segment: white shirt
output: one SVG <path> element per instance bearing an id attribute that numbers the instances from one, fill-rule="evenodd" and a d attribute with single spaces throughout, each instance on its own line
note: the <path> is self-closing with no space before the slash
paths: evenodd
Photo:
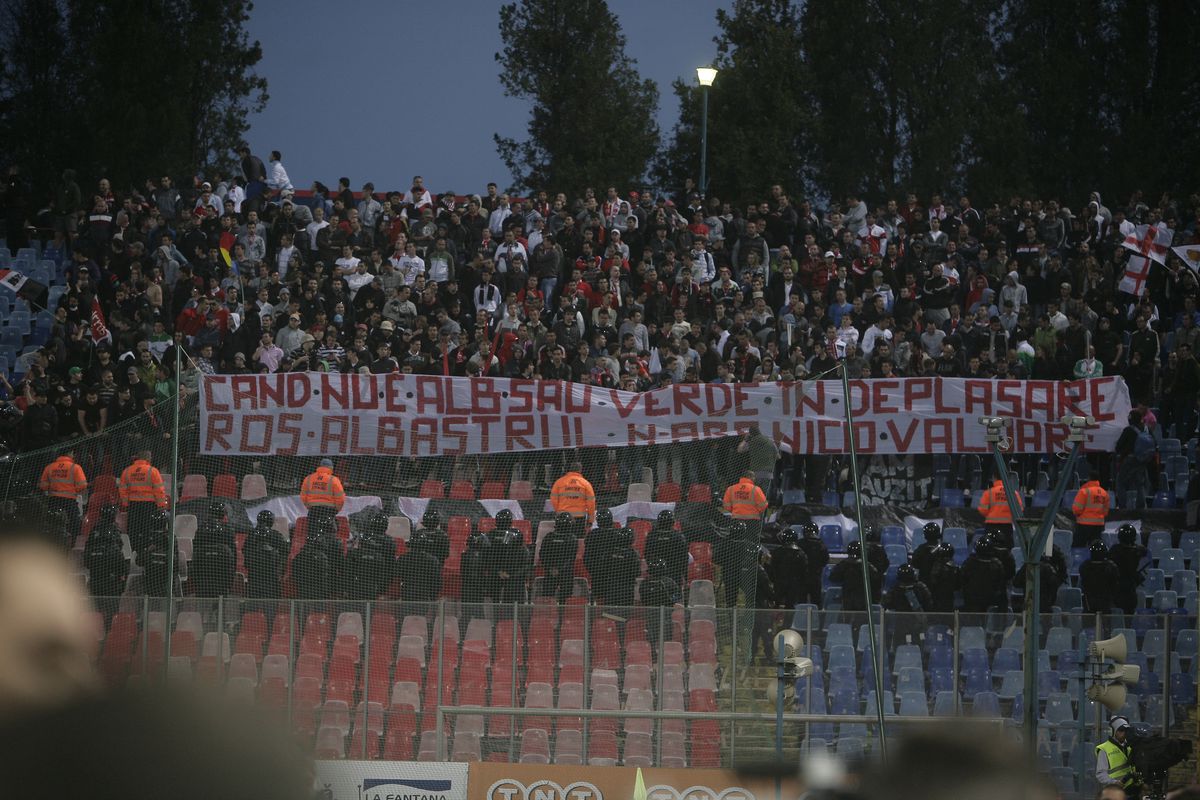
<path id="1" fill-rule="evenodd" d="M 513 243 L 501 242 L 494 252 L 493 259 L 497 272 L 506 273 L 513 270 L 513 262 L 518 254 L 522 256 L 526 264 L 528 264 L 528 254 L 522 244 L 514 241 Z"/>
<path id="2" fill-rule="evenodd" d="M 314 252 L 318 251 L 317 240 L 317 235 L 320 230 L 329 226 L 329 222 L 325 219 L 318 222 L 314 220 L 313 222 L 308 224 L 305 229 L 309 238 L 310 250 Z"/>
<path id="3" fill-rule="evenodd" d="M 413 286 L 417 276 L 425 273 L 425 262 L 418 256 L 412 256 L 404 255 L 396 262 L 396 266 L 402 277 L 406 285 Z"/>
<path id="4" fill-rule="evenodd" d="M 404 193 L 403 201 L 408 204 L 414 204 L 417 208 L 432 205 L 431 194 L 426 188 L 420 195 L 415 198 L 411 190 Z"/>
<path id="5" fill-rule="evenodd" d="M 693 279 L 696 283 L 704 283 L 713 281 L 716 276 L 715 266 L 713 257 L 708 251 L 690 250 L 692 275 Z"/>
<path id="6" fill-rule="evenodd" d="M 335 261 L 335 265 L 347 275 L 356 271 L 361 259 L 353 256 L 340 258 Z"/>
<path id="7" fill-rule="evenodd" d="M 245 191 L 240 185 L 233 185 L 227 192 L 225 199 L 233 202 L 235 213 L 241 213 L 241 207 L 245 197 Z"/>
<path id="8" fill-rule="evenodd" d="M 267 182 L 269 187 L 275 190 L 291 190 L 294 188 L 290 180 L 286 170 L 280 161 L 272 161 L 268 169 L 268 178 Z"/>
<path id="9" fill-rule="evenodd" d="M 879 340 L 891 341 L 893 335 L 891 329 L 883 330 L 872 324 L 866 331 L 862 339 L 861 350 L 864 356 L 870 356 Z"/>
<path id="10" fill-rule="evenodd" d="M 374 276 L 367 272 L 360 273 L 356 272 L 346 277 L 345 280 L 351 292 L 352 299 L 361 287 L 368 285 L 374 280 Z"/>
<path id="11" fill-rule="evenodd" d="M 432 256 L 428 262 L 427 267 L 427 278 L 437 283 L 443 283 L 449 280 L 449 262 L 446 256 Z"/>
<path id="12" fill-rule="evenodd" d="M 286 278 L 291 256 L 297 252 L 295 245 L 286 247 L 280 247 L 277 252 L 277 269 L 280 275 L 281 280 Z"/>
<path id="13" fill-rule="evenodd" d="M 505 220 L 512 214 L 511 207 L 507 206 L 499 206 L 489 214 L 489 221 L 488 226 L 493 236 L 499 238 L 502 234 L 502 227 Z"/>

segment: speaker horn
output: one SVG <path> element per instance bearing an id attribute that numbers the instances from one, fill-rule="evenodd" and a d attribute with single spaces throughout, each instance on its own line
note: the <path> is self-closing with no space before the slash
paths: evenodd
<path id="1" fill-rule="evenodd" d="M 769 683 L 767 693 L 770 704 L 773 708 L 778 702 L 779 693 L 781 686 L 784 693 L 784 702 L 785 708 L 789 706 L 794 702 L 796 695 L 796 691 L 795 684 L 789 681 L 782 681 L 774 680 Z"/>
<path id="2" fill-rule="evenodd" d="M 1108 658 L 1118 662 L 1125 662 L 1127 655 L 1127 642 L 1123 634 L 1108 639 L 1094 641 L 1088 645 L 1088 656 L 1094 658 Z"/>
<path id="3" fill-rule="evenodd" d="M 804 644 L 803 636 L 798 632 L 790 628 L 786 628 L 778 632 L 776 637 L 777 655 L 781 660 L 791 660 L 802 655 Z"/>
<path id="4" fill-rule="evenodd" d="M 1125 684 L 1136 684 L 1140 679 L 1140 666 L 1131 664 L 1122 664 L 1118 665 L 1114 665 L 1107 671 L 1098 677 L 1100 681 L 1113 682 L 1119 682 Z"/>
<path id="5" fill-rule="evenodd" d="M 1109 710 L 1115 712 L 1124 706 L 1127 694 L 1127 688 L 1122 684 L 1116 683 L 1108 686 L 1097 684 L 1087 688 L 1086 695 L 1088 699 L 1099 703 Z"/>

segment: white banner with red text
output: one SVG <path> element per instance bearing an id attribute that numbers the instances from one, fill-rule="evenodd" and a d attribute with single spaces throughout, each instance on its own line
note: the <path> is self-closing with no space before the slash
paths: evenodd
<path id="1" fill-rule="evenodd" d="M 287 373 L 271 375 L 210 375 L 201 379 L 201 452 L 212 455 L 382 456 L 413 457 L 511 453 L 578 447 L 620 447 L 717 439 L 760 430 L 784 451 L 801 454 L 846 453 L 845 399 L 840 381 L 722 384 L 677 384 L 639 394 L 569 382 L 390 374 Z M 1010 450 L 1017 453 L 1046 453 L 1065 450 L 1067 430 L 1059 421 L 1065 415 L 1092 416 L 1098 424 L 1087 433 L 1087 451 L 1112 451 L 1131 407 L 1127 387 L 1120 376 L 1066 382 L 945 378 L 851 380 L 850 396 L 859 453 L 908 454 L 987 452 L 980 416 L 1010 417 Z"/>

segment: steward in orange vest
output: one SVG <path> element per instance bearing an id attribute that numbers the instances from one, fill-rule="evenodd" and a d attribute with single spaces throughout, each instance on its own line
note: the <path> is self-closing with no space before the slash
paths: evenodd
<path id="1" fill-rule="evenodd" d="M 343 508 L 345 500 L 345 493 L 340 479 L 333 474 L 333 462 L 329 459 L 323 459 L 317 469 L 311 474 L 305 478 L 301 485 L 300 496 L 301 501 L 306 508 L 310 510 L 315 507 L 324 506 L 333 508 L 336 514 Z"/>
<path id="2" fill-rule="evenodd" d="M 47 495 L 48 501 L 47 506 L 50 511 L 63 513 L 66 517 L 69 537 L 72 546 L 79 532 L 80 522 L 80 509 L 79 500 L 88 488 L 87 479 L 81 466 L 75 462 L 73 453 L 68 453 L 60 456 L 44 468 L 39 481 L 39 489 Z"/>
<path id="3" fill-rule="evenodd" d="M 165 509 L 168 504 L 164 481 L 158 469 L 150 464 L 151 453 L 144 450 L 135 456 L 134 462 L 123 471 L 120 477 L 118 488 L 121 506 L 127 509 L 128 515 L 126 527 L 132 549 L 136 552 L 142 552 L 152 533 L 154 512 L 158 509 Z"/>
<path id="4" fill-rule="evenodd" d="M 550 502 L 556 515 L 560 513 L 567 513 L 576 518 L 583 517 L 586 522 L 586 528 L 590 529 L 596 514 L 596 501 L 593 486 L 581 475 L 582 467 L 580 462 L 571 463 L 569 470 L 552 485 L 550 496 Z"/>
<path id="5" fill-rule="evenodd" d="M 978 511 L 984 519 L 985 531 L 989 533 L 995 533 L 999 535 L 1006 548 L 1011 548 L 1013 544 L 1012 514 L 1006 496 L 1002 480 L 997 479 L 990 488 L 985 491 L 978 506 Z M 1023 499 L 1019 493 L 1014 500 L 1018 509 L 1023 509 Z"/>
<path id="6" fill-rule="evenodd" d="M 1076 524 L 1072 539 L 1072 548 L 1089 546 L 1091 542 L 1101 540 L 1107 514 L 1110 508 L 1110 494 L 1100 485 L 1098 473 L 1094 471 L 1089 475 L 1089 479 L 1078 491 L 1071 506 L 1076 519 Z"/>
<path id="7" fill-rule="evenodd" d="M 754 472 L 747 472 L 738 482 L 728 487 L 723 498 L 723 510 L 735 520 L 750 521 L 760 521 L 768 506 L 764 491 L 754 484 Z"/>

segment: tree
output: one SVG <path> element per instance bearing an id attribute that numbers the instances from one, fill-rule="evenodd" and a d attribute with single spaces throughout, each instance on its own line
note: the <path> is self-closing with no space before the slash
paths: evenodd
<path id="1" fill-rule="evenodd" d="M 500 31 L 503 47 L 496 55 L 506 96 L 527 99 L 532 105 L 525 141 L 493 135 L 498 152 L 513 176 L 515 190 L 549 189 L 579 196 L 587 186 L 631 186 L 641 181 L 660 141 L 656 122 L 658 91 L 654 83 L 639 76 L 635 61 L 625 54 L 625 39 L 618 20 L 603 0 L 520 0 L 500 7 Z"/>
<path id="2" fill-rule="evenodd" d="M 735 201 L 761 197 L 772 184 L 778 183 L 791 193 L 806 185 L 810 166 L 811 99 L 808 90 L 808 72 L 800 45 L 800 7 L 792 0 L 736 0 L 732 10 L 718 9 L 716 18 L 722 32 L 715 38 L 717 78 L 709 90 L 708 156 L 708 194 Z M 655 177 L 667 186 L 682 186 L 686 177 L 697 179 L 700 157 L 701 89 L 691 80 L 676 80 L 672 86 L 680 101 L 680 118 L 672 133 L 671 142 L 655 164 Z"/>
<path id="3" fill-rule="evenodd" d="M 246 0 L 3 0 L 0 40 L 9 68 L 0 75 L 0 102 L 13 111 L 0 128 L 0 146 L 42 186 L 64 167 L 75 167 L 84 181 L 106 176 L 118 187 L 140 186 L 144 179 L 162 174 L 189 175 L 197 169 L 231 167 L 248 125 L 247 116 L 266 106 L 266 80 L 253 72 L 262 55 L 258 42 L 249 42 L 244 27 L 253 4 Z"/>

